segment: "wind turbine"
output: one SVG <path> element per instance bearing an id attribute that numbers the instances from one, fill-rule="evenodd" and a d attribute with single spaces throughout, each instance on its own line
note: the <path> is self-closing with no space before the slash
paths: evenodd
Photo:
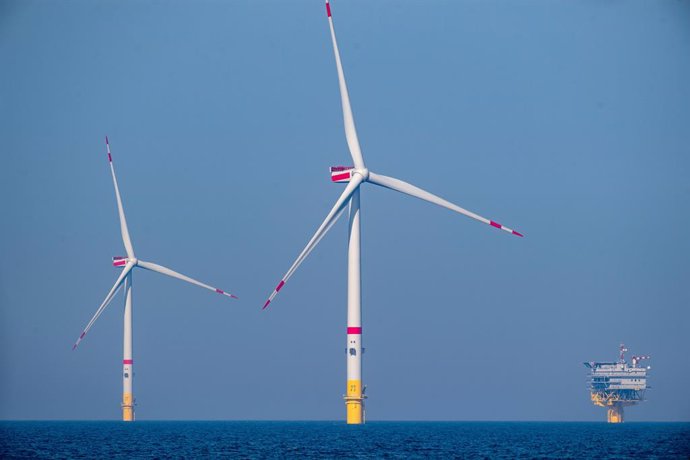
<path id="1" fill-rule="evenodd" d="M 364 401 L 365 397 L 362 385 L 361 369 L 362 337 L 361 306 L 360 219 L 360 185 L 366 182 L 406 194 L 443 207 L 514 235 L 522 237 L 520 233 L 496 222 L 478 215 L 404 181 L 375 173 L 367 169 L 361 151 L 357 135 L 342 65 L 339 53 L 329 1 L 325 0 L 338 76 L 344 122 L 345 134 L 354 167 L 331 167 L 331 178 L 333 182 L 347 183 L 345 189 L 316 232 L 290 268 L 278 284 L 264 305 L 265 309 L 338 219 L 349 203 L 347 308 L 347 388 L 345 398 L 348 424 L 360 424 L 365 422 Z"/>
<path id="2" fill-rule="evenodd" d="M 124 322 L 123 367 L 123 390 L 122 413 L 123 421 L 134 421 L 133 372 L 132 314 L 132 284 L 133 270 L 138 267 L 163 274 L 207 289 L 226 296 L 237 299 L 236 296 L 188 277 L 163 266 L 153 263 L 144 261 L 136 258 L 129 233 L 114 168 L 108 140 L 106 135 L 106 146 L 115 192 L 119 216 L 121 234 L 127 257 L 119 256 L 113 258 L 113 267 L 123 267 L 122 271 L 108 294 L 75 343 L 72 349 L 75 350 L 79 344 L 114 297 L 118 290 L 124 285 L 125 295 Z"/>

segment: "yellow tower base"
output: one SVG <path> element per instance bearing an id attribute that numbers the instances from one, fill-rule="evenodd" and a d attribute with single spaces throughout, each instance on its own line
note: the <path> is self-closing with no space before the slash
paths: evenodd
<path id="1" fill-rule="evenodd" d="M 132 393 L 123 393 L 122 412 L 123 421 L 130 421 L 128 422 L 134 421 L 134 413 L 133 398 Z"/>
<path id="2" fill-rule="evenodd" d="M 622 423 L 624 418 L 623 415 L 623 407 L 619 405 L 614 405 L 609 407 L 607 411 L 607 423 Z"/>
<path id="3" fill-rule="evenodd" d="M 360 380 L 349 380 L 347 383 L 347 393 L 344 398 L 346 402 L 347 420 L 347 424 L 363 424 L 365 420 L 364 399 L 367 397 L 362 394 L 362 386 Z"/>

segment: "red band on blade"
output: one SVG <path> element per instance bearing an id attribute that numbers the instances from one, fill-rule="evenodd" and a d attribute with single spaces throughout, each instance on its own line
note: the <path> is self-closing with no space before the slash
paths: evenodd
<path id="1" fill-rule="evenodd" d="M 84 335 L 85 337 L 86 332 L 82 332 L 82 333 L 79 338 L 79 339 L 83 339 Z"/>
<path id="2" fill-rule="evenodd" d="M 125 359 L 124 361 L 123 359 L 123 364 L 131 364 L 129 365 L 133 364 L 133 360 L 131 359 Z"/>
<path id="3" fill-rule="evenodd" d="M 262 309 L 266 309 L 266 308 L 271 302 L 271 300 L 267 300 L 265 304 Z"/>
<path id="4" fill-rule="evenodd" d="M 331 13 L 330 6 L 328 2 L 326 2 L 327 16 L 330 17 L 331 17 Z"/>
<path id="5" fill-rule="evenodd" d="M 225 292 L 220 289 L 216 288 L 215 291 L 220 294 L 225 294 L 223 293 Z"/>
<path id="6" fill-rule="evenodd" d="M 502 228 L 502 225 L 496 222 L 492 221 L 490 221 L 490 225 L 494 227 L 499 228 L 499 229 Z"/>
<path id="7" fill-rule="evenodd" d="M 275 290 L 277 291 L 275 292 L 279 292 L 283 286 L 284 286 L 285 282 L 286 281 L 282 280 L 281 281 L 277 286 Z"/>
<path id="8" fill-rule="evenodd" d="M 332 181 L 337 181 L 350 178 L 350 173 L 348 172 L 346 173 L 334 175 L 332 177 Z"/>
<path id="9" fill-rule="evenodd" d="M 108 158 L 109 162 L 112 162 L 111 154 L 109 152 L 108 154 Z"/>
<path id="10" fill-rule="evenodd" d="M 119 260 L 114 262 L 113 261 L 113 266 L 121 266 L 126 265 L 126 261 L 124 260 Z"/>
<path id="11" fill-rule="evenodd" d="M 361 335 L 362 331 L 362 327 L 348 327 L 347 330 L 347 334 L 357 334 Z"/>

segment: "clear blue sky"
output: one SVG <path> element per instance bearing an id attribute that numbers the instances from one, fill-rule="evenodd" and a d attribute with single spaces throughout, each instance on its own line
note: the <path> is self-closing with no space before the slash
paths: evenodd
<path id="1" fill-rule="evenodd" d="M 344 219 L 333 229 L 265 313 L 259 308 L 339 196 L 342 186 L 330 184 L 328 166 L 349 163 L 328 26 L 322 1 L 123 1 L 26 1 L 0 2 L 0 137 L 2 210 L 0 284 L 0 419 L 118 419 L 121 396 L 122 296 L 117 297 L 75 353 L 70 347 L 118 275 L 109 258 L 124 254 L 103 138 L 109 135 L 136 254 L 238 294 L 242 300 L 233 301 L 141 269 L 135 277 L 135 390 L 139 419 L 344 419 L 346 226 Z M 690 420 L 689 353 L 690 101 L 690 3 L 686 1 L 531 1 L 527 2 L 335 0 L 333 11 L 364 157 L 372 170 L 406 180 L 526 234 L 522 240 L 423 202 L 369 185 L 362 190 L 363 242 L 364 375 L 369 419 L 498 420 L 604 420 L 604 412 L 589 403 L 583 361 L 614 359 L 621 340 L 635 353 L 653 355 L 649 402 L 627 412 L 628 420 Z"/>

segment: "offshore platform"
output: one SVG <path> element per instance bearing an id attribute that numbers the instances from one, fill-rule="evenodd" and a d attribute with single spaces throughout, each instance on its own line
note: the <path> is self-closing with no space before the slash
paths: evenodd
<path id="1" fill-rule="evenodd" d="M 647 384 L 647 372 L 652 367 L 637 367 L 641 361 L 650 359 L 650 356 L 632 356 L 632 365 L 628 365 L 625 359 L 625 352 L 629 350 L 621 343 L 618 362 L 585 362 L 584 365 L 590 369 L 590 378 L 589 385 L 591 400 L 595 405 L 607 408 L 607 422 L 612 423 L 622 423 L 624 419 L 624 407 L 635 405 L 644 400 L 645 390 L 650 388 Z"/>

